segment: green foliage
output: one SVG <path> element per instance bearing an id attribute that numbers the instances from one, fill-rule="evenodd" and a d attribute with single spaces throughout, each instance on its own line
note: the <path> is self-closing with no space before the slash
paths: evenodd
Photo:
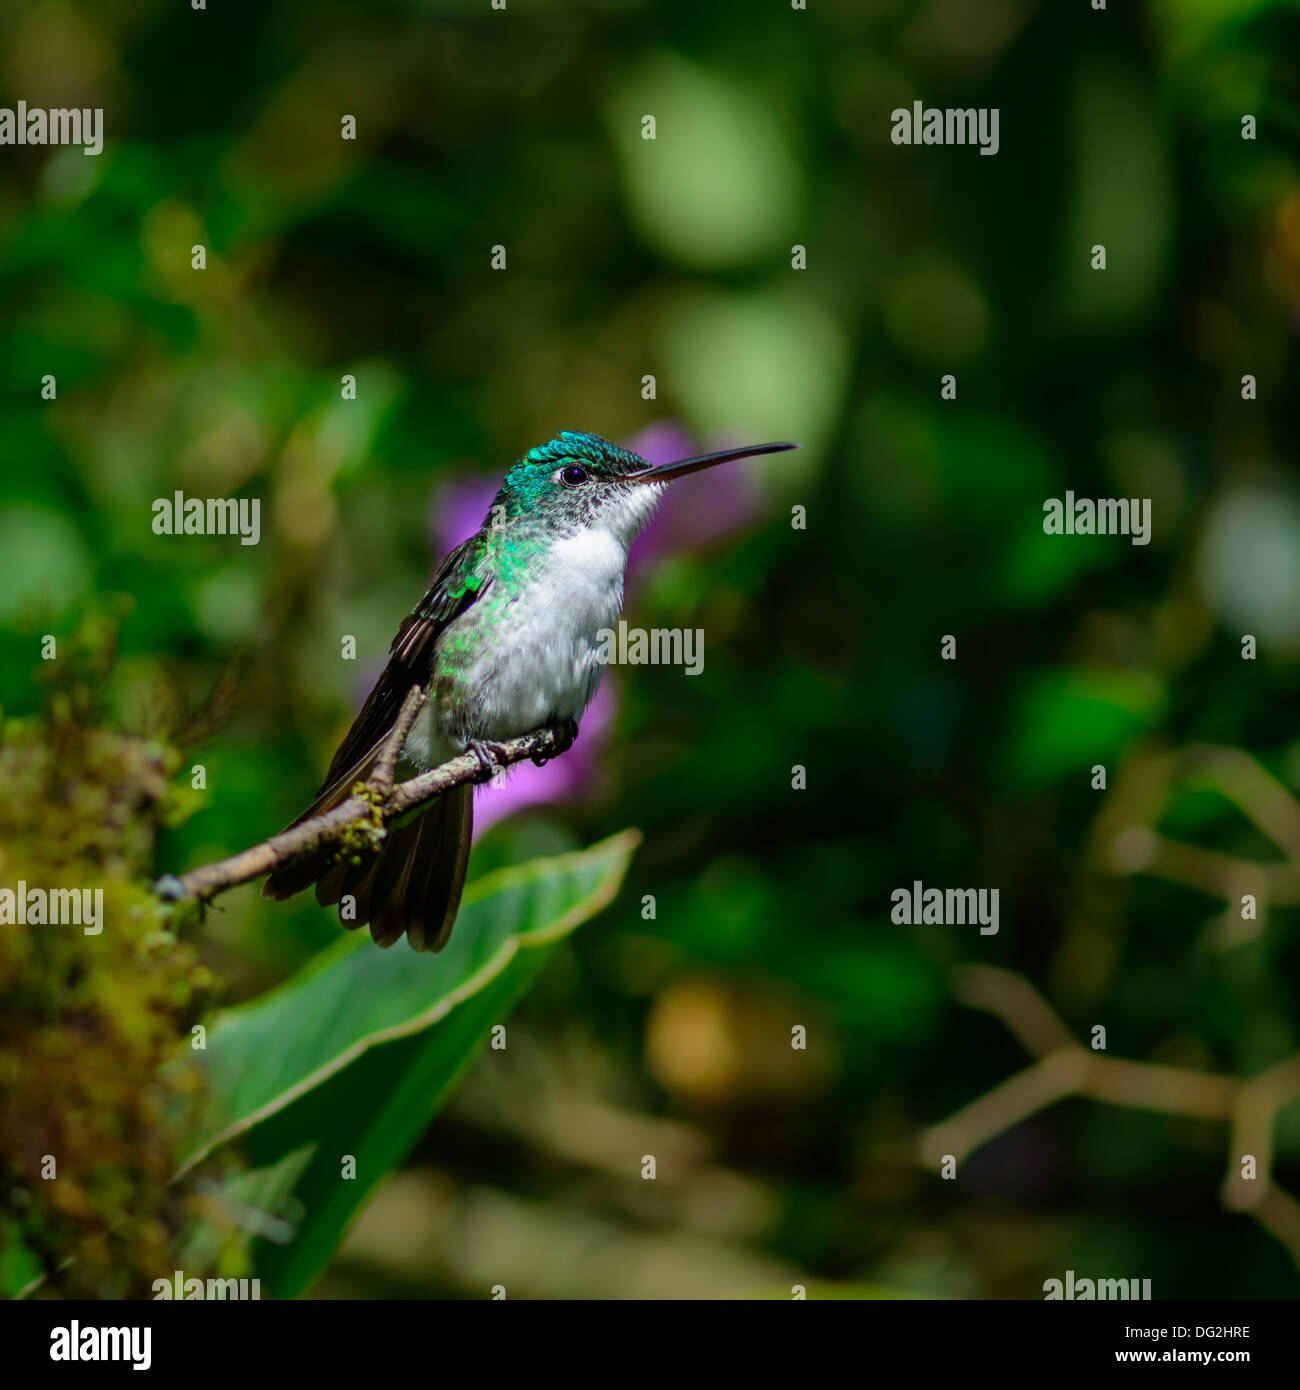
<path id="1" fill-rule="evenodd" d="M 342 940 L 269 995 L 218 1016 L 202 1061 L 213 1109 L 187 1162 L 195 1163 L 217 1145 L 239 1137 L 255 1169 L 232 1180 L 227 1196 L 232 1203 L 267 1202 L 271 1216 L 288 1207 L 301 1213 L 291 1237 L 256 1242 L 253 1267 L 274 1296 L 293 1297 L 309 1285 L 327 1261 L 352 1215 L 387 1173 L 404 1159 L 469 1063 L 534 979 L 566 935 L 612 900 L 638 837 L 630 831 L 583 852 L 496 871 L 470 888 L 448 946 L 437 958 L 412 960 L 407 951 L 377 951 L 364 932 Z"/>
<path id="2" fill-rule="evenodd" d="M 921 1133 L 996 1089 L 1029 1061 L 1004 1025 L 952 999 L 951 966 L 996 963 L 1040 990 L 1077 1038 L 1104 1022 L 1113 1056 L 1240 1076 L 1278 1065 L 1299 1048 L 1300 920 L 1288 827 L 1300 785 L 1300 513 L 1294 408 L 1300 397 L 1300 52 L 1288 0 L 1158 0 L 1088 4 L 646 4 L 466 6 L 146 6 L 30 1 L 0 8 L 2 68 L 110 114 L 104 154 L 8 147 L 0 164 L 0 772 L 0 876 L 103 884 L 115 926 L 96 939 L 1 931 L 0 1142 L 5 1286 L 48 1268 L 47 1289 L 116 1293 L 174 1268 L 177 1229 L 186 1271 L 264 1269 L 278 1292 L 313 1286 L 323 1295 L 482 1296 L 481 1248 L 524 1295 L 728 1293 L 806 1285 L 1025 1298 L 1065 1269 L 1153 1274 L 1157 1298 L 1298 1294 L 1300 1244 L 1222 1202 L 1226 1126 L 1074 1101 L 1009 1126 L 943 1183 L 919 1159 Z M 547 945 L 533 944 L 433 1026 L 380 1043 L 217 1148 L 171 1211 L 190 1083 L 171 1070 L 212 977 L 233 1005 L 206 1059 L 245 1120 L 358 1040 L 431 1007 L 449 966 L 348 941 L 307 895 L 280 905 L 232 891 L 163 947 L 144 880 L 241 850 L 299 814 L 442 550 L 449 487 L 497 483 L 515 457 L 566 427 L 625 442 L 667 421 L 699 443 L 794 437 L 803 450 L 677 484 L 627 588 L 629 622 L 705 630 L 705 672 L 642 666 L 608 673 L 604 733 L 589 718 L 556 786 L 476 843 L 470 875 L 562 854 L 632 824 L 646 835 L 617 905 L 554 952 L 511 1018 L 512 1045 L 449 1079 Z M 998 936 L 889 922 L 890 892 L 914 881 L 1002 889 Z M 927 102 L 1001 109 L 1000 153 L 892 145 L 889 109 Z M 150 507 L 174 492 L 261 500 L 262 543 L 153 534 Z M 1066 494 L 1150 498 L 1152 542 L 1043 533 L 1043 503 Z M 366 980 L 244 1054 L 234 1044 L 308 987 Z M 1293 1104 L 1276 1123 L 1273 1179 L 1300 1194 L 1300 1127 Z M 1267 773 L 1201 785 L 1191 754 L 1208 743 Z M 472 973 L 477 931 L 504 942 L 476 916 L 458 926 L 448 958 Z M 301 1235 L 244 1247 L 250 1211 Z M 70 640 L 87 616 L 120 630 L 120 645 Z M 406 1265 L 392 1227 L 419 1229 L 428 1263 Z M 651 1143 L 676 1156 L 651 1185 L 636 1166 Z M 341 1151 L 368 1155 L 357 1180 L 328 1182 Z M 32 1165 L 58 1147 L 57 1185 Z M 226 1195 L 195 1213 L 207 1177 Z M 220 1172 L 245 1145 L 252 1171 Z"/>
<path id="3" fill-rule="evenodd" d="M 113 657 L 113 624 L 91 619 L 68 643 L 45 716 L 3 722 L 0 733 L 0 880 L 7 888 L 66 889 L 102 894 L 101 911 L 89 932 L 83 924 L 0 925 L 0 1223 L 4 1236 L 0 1291 L 10 1296 L 43 1273 L 46 1290 L 82 1297 L 139 1296 L 153 1278 L 172 1271 L 170 1243 L 192 1212 L 190 1189 L 168 1187 L 201 1093 L 201 1079 L 191 1064 L 160 1070 L 210 1000 L 212 974 L 168 930 L 160 906 L 139 880 L 161 823 L 170 816 L 169 780 L 180 759 L 174 748 L 97 725 L 99 681 Z"/>

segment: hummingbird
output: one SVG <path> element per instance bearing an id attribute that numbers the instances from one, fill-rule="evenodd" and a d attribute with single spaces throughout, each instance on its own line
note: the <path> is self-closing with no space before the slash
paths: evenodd
<path id="1" fill-rule="evenodd" d="M 490 745 L 550 725 L 563 725 L 572 738 L 603 674 L 601 632 L 612 629 L 621 610 L 629 548 L 672 480 L 725 462 L 799 447 L 785 442 L 734 448 L 658 465 L 593 433 L 566 431 L 527 452 L 509 469 L 480 529 L 443 558 L 425 595 L 401 624 L 390 647 L 389 662 L 343 740 L 312 803 L 293 825 L 332 809 L 372 772 L 412 686 L 421 685 L 427 698 L 398 755 L 397 775 L 409 777 L 469 750 L 490 759 Z M 282 900 L 314 884 L 319 905 L 338 905 L 345 928 L 368 926 L 375 943 L 388 948 L 404 934 L 416 951 L 440 951 L 450 937 L 465 879 L 472 831 L 473 787 L 466 783 L 390 826 L 378 847 L 349 859 L 332 847 L 270 874 L 262 896 Z"/>

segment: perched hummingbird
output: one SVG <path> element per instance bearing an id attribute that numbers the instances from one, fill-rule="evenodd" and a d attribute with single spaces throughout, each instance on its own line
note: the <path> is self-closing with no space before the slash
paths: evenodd
<path id="1" fill-rule="evenodd" d="M 798 447 L 786 442 L 736 448 L 658 466 L 594 434 L 567 431 L 526 453 L 509 471 L 480 530 L 444 557 L 425 596 L 401 625 L 391 646 L 389 662 L 334 757 L 320 791 L 295 825 L 338 804 L 372 771 L 411 687 L 419 683 L 429 696 L 401 751 L 397 771 L 404 777 L 440 764 L 459 753 L 528 733 L 546 724 L 568 724 L 573 734 L 601 679 L 600 632 L 613 628 L 621 610 L 629 545 L 648 521 L 669 481 L 722 462 Z M 273 872 L 262 888 L 263 896 L 284 899 L 315 883 L 318 903 L 331 906 L 351 894 L 356 914 L 345 927 L 368 925 L 375 942 L 387 948 L 405 932 L 413 949 L 439 951 L 448 939 L 459 906 L 471 841 L 473 786 L 463 784 L 389 829 L 380 847 L 354 863 L 327 846 L 316 856 Z"/>

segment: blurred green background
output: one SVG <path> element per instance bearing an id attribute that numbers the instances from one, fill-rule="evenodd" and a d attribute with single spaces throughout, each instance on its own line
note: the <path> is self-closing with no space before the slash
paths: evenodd
<path id="1" fill-rule="evenodd" d="M 1037 1298 L 1053 1276 L 1150 1277 L 1156 1298 L 1300 1294 L 1300 931 L 1300 495 L 1296 467 L 1300 285 L 1300 29 L 1293 6 L 1261 0 L 1163 0 L 1093 9 L 1021 0 L 815 0 L 808 6 L 641 1 L 212 5 L 0 4 L 0 104 L 103 106 L 106 150 L 0 148 L 0 706 L 27 730 L 57 727 L 39 642 L 120 612 L 115 652 L 86 674 L 84 723 L 185 748 L 164 772 L 183 793 L 198 762 L 207 780 L 149 841 L 138 874 L 181 872 L 274 832 L 301 810 L 464 510 L 528 447 L 571 427 L 651 451 L 788 437 L 804 448 L 681 483 L 634 563 L 626 616 L 641 625 L 704 629 L 705 669 L 618 668 L 554 781 L 481 793 L 473 875 L 639 828 L 645 837 L 615 903 L 563 943 L 511 1020 L 509 1049 L 484 1053 L 405 1163 L 368 1202 L 313 1291 L 326 1296 L 670 1297 L 787 1294 L 791 1282 L 928 1295 Z M 310 898 L 274 906 L 244 887 L 183 933 L 221 1003 L 261 994 L 339 936 Z M 1022 1115 L 1002 1084 L 1035 1061 L 997 1011 L 1034 1022 L 1027 981 L 1085 1045 L 1103 1024 L 1109 1057 L 1175 1070 L 1117 1076 L 1110 1099 L 1072 1097 Z M 916 101 L 1000 109 L 1001 151 L 892 145 L 890 110 Z M 262 499 L 262 542 L 153 534 L 152 502 L 175 492 Z M 890 923 L 890 893 L 915 881 L 1001 889 L 1001 931 Z M 1065 494 L 1151 498 L 1153 540 L 1043 535 L 1043 501 Z M 11 793 L 5 883 L 22 874 L 23 798 Z M 1255 1104 L 1216 1083 L 1274 1069 L 1279 1084 Z M 8 1082 L 37 1079 L 11 1035 Z M 1224 1187 L 1255 1152 L 1259 1178 Z M 49 1107 L 79 1104 L 47 1077 Z"/>

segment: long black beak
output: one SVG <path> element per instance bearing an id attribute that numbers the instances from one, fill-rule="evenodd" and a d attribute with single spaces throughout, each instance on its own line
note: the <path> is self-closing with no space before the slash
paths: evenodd
<path id="1" fill-rule="evenodd" d="M 643 483 L 668 481 L 731 460 L 795 449 L 799 447 L 797 443 L 779 442 L 730 449 L 665 464 L 655 465 L 641 471 L 623 476 L 623 481 Z"/>

